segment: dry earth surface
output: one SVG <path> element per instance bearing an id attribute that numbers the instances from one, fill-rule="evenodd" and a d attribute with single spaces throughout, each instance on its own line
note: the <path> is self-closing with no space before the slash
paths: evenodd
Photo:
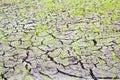
<path id="1" fill-rule="evenodd" d="M 0 80 L 104 80 L 102 79 L 109 80 L 120 80 L 120 21 L 116 21 L 111 24 L 107 24 L 105 29 L 103 26 L 106 26 L 102 23 L 101 19 L 105 17 L 104 15 L 98 16 L 94 13 L 89 15 L 78 18 L 79 17 L 66 16 L 66 12 L 62 12 L 55 14 L 50 14 L 46 17 L 42 19 L 39 19 L 34 12 L 35 11 L 31 12 L 30 11 L 26 9 L 25 14 L 21 14 L 23 13 L 21 9 L 16 5 L 8 5 L 10 4 L 0 2 L 0 7 L 4 8 L 0 10 Z M 91 26 L 90 22 L 91 20 L 93 24 L 97 26 L 98 30 L 91 30 L 90 27 Z M 44 28 L 39 28 L 39 26 L 41 26 Z"/>

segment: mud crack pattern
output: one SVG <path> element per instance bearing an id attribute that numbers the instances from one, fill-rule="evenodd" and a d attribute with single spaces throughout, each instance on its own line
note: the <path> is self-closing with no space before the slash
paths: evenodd
<path id="1" fill-rule="evenodd" d="M 33 12 L 30 13 L 29 11 L 25 10 L 25 12 L 21 12 L 24 10 L 19 9 L 18 5 L 13 5 L 11 6 L 0 3 L 1 4 L 0 6 L 4 6 L 2 10 L 0 12 L 0 80 L 55 80 L 97 80 L 104 79 L 111 80 L 113 79 L 120 80 L 120 38 L 119 21 L 115 22 L 111 24 L 107 24 L 105 28 L 104 29 L 105 24 L 102 24 L 100 20 L 104 17 L 100 16 L 99 17 L 95 14 L 90 15 L 79 18 L 77 18 L 70 16 L 66 16 L 65 13 L 67 12 L 61 12 L 57 14 L 50 14 L 46 16 L 46 17 L 42 19 L 38 19 L 38 16 Z M 90 25 L 91 27 L 90 20 L 95 25 L 93 26 L 97 26 L 98 30 L 92 29 L 91 29 Z"/>

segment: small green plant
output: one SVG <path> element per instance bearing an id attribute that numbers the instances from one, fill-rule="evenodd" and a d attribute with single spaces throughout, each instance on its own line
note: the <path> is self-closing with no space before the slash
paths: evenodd
<path id="1" fill-rule="evenodd" d="M 1 33 L 0 36 L 0 40 L 2 43 L 3 44 L 7 44 L 7 40 L 5 36 Z"/>
<path id="2" fill-rule="evenodd" d="M 39 23 L 37 25 L 34 33 L 36 38 L 40 36 L 41 35 L 42 37 L 42 34 L 45 35 L 47 34 L 47 26 L 45 25 L 43 25 Z"/>
<path id="3" fill-rule="evenodd" d="M 90 28 L 91 32 L 95 32 L 98 33 L 99 31 L 99 30 L 95 24 L 91 23 L 90 24 Z"/>

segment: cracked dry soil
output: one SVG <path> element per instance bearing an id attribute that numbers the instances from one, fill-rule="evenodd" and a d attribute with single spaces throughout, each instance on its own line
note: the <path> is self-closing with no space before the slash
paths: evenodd
<path id="1" fill-rule="evenodd" d="M 115 27 L 116 23 L 111 24 L 106 26 L 110 26 L 111 27 L 104 28 L 104 24 L 102 24 L 99 20 L 103 18 L 103 16 L 99 17 L 95 14 L 87 16 L 85 16 L 81 18 L 74 18 L 70 16 L 69 17 L 65 16 L 64 12 L 62 12 L 57 14 L 56 13 L 57 17 L 54 15 L 48 15 L 50 16 L 43 19 L 37 19 L 37 18 L 34 12 L 30 13 L 26 9 L 24 18 L 21 17 L 23 12 L 21 11 L 17 5 L 12 6 L 6 5 L 4 5 L 4 9 L 0 11 L 0 34 L 5 37 L 4 38 L 0 38 L 0 80 L 103 80 L 101 79 L 110 80 L 120 80 L 120 30 L 118 30 L 119 26 Z M 46 34 L 44 34 L 44 31 L 36 36 L 35 37 L 36 27 L 38 23 L 42 24 L 43 25 L 47 25 Z M 99 28 L 98 32 L 91 31 L 89 22 L 90 20 Z"/>

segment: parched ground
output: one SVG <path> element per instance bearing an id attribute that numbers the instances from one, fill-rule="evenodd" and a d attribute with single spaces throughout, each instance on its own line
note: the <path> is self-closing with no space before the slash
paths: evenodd
<path id="1" fill-rule="evenodd" d="M 97 14 L 93 13 L 92 13 L 88 15 L 84 15 L 81 17 L 72 17 L 69 13 L 69 12 L 64 11 L 47 15 L 46 17 L 42 18 L 41 17 L 36 15 L 35 11 L 40 9 L 42 8 L 38 7 L 36 9 L 35 5 L 33 9 L 22 9 L 17 5 L 11 5 L 7 3 L 0 2 L 0 58 L 0 80 L 103 80 L 101 79 L 110 80 L 120 80 L 120 22 L 119 20 L 115 21 L 112 21 L 112 17 L 110 15 L 108 23 L 102 23 L 105 21 L 101 21 L 107 16 L 103 15 L 99 16 Z M 38 13 L 42 15 L 44 14 L 42 13 Z"/>

